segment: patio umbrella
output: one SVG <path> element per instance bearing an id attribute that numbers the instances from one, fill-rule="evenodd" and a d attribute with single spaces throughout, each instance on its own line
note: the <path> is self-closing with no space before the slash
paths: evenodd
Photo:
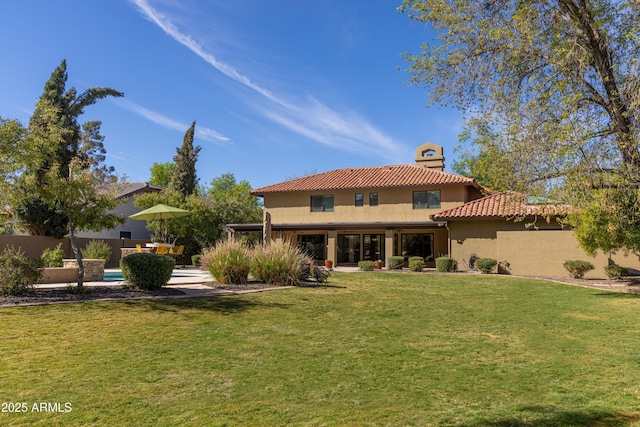
<path id="1" fill-rule="evenodd" d="M 158 204 L 152 207 L 135 214 L 129 216 L 129 218 L 136 220 L 157 221 L 155 220 L 166 221 L 170 219 L 182 217 L 190 214 L 190 212 L 186 210 L 162 204 Z M 165 229 L 165 238 L 167 233 Z"/>

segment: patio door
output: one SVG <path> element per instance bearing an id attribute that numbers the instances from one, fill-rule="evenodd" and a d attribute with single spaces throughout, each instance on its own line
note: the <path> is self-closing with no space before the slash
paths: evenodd
<path id="1" fill-rule="evenodd" d="M 337 236 L 337 264 L 354 264 L 360 261 L 360 234 L 341 234 Z"/>
<path id="2" fill-rule="evenodd" d="M 367 260 L 376 261 L 381 260 L 381 261 L 385 260 L 384 244 L 385 238 L 384 234 L 363 234 L 363 260 Z"/>
<path id="3" fill-rule="evenodd" d="M 306 234 L 302 235 L 298 235 L 298 245 L 310 255 L 312 256 L 314 260 L 318 261 L 326 259 L 326 242 L 324 234 Z"/>

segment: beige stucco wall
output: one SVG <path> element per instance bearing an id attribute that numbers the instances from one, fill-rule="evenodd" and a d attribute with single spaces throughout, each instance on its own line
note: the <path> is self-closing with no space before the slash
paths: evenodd
<path id="1" fill-rule="evenodd" d="M 605 277 L 604 268 L 608 263 L 608 256 L 601 253 L 594 257 L 587 255 L 579 246 L 574 234 L 568 229 L 563 230 L 553 223 L 540 225 L 537 229 L 527 229 L 524 222 L 513 223 L 513 221 L 500 220 L 496 221 L 457 221 L 449 223 L 451 252 L 451 256 L 456 259 L 460 270 L 468 270 L 468 262 L 472 254 L 478 257 L 489 257 L 509 264 L 510 274 L 528 276 L 564 276 L 568 274 L 563 265 L 566 260 L 580 259 L 591 262 L 596 268 L 585 277 Z M 640 260 L 634 255 L 617 254 L 611 257 L 618 265 L 635 270 L 640 270 Z"/>
<path id="2" fill-rule="evenodd" d="M 324 223 L 328 222 L 421 221 L 429 220 L 429 215 L 458 206 L 468 200 L 468 187 L 460 186 L 410 188 L 389 190 L 367 189 L 361 190 L 293 193 L 283 194 L 267 194 L 264 198 L 264 206 L 271 215 L 271 223 Z M 413 209 L 412 191 L 441 190 L 441 204 L 439 208 L 431 209 Z M 310 212 L 310 195 L 330 195 L 334 194 L 334 212 Z M 379 206 L 369 206 L 369 195 L 372 191 L 378 193 Z M 364 193 L 364 206 L 355 207 L 355 193 Z"/>

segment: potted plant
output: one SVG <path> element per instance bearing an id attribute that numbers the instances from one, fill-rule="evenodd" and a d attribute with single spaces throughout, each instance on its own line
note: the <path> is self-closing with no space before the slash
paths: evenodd
<path id="1" fill-rule="evenodd" d="M 328 268 L 332 268 L 333 266 L 333 261 L 331 260 L 325 260 L 325 267 Z"/>
<path id="2" fill-rule="evenodd" d="M 376 268 L 378 269 L 382 269 L 382 262 L 381 260 L 377 260 L 376 263 Z"/>

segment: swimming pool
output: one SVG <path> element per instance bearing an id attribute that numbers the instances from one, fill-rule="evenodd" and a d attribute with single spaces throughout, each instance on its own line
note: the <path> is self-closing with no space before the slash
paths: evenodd
<path id="1" fill-rule="evenodd" d="M 103 281 L 123 281 L 124 279 L 122 275 L 121 271 L 104 271 Z M 171 276 L 172 278 L 185 277 L 191 277 L 190 275 L 186 274 L 181 274 L 178 272 L 174 271 Z"/>

